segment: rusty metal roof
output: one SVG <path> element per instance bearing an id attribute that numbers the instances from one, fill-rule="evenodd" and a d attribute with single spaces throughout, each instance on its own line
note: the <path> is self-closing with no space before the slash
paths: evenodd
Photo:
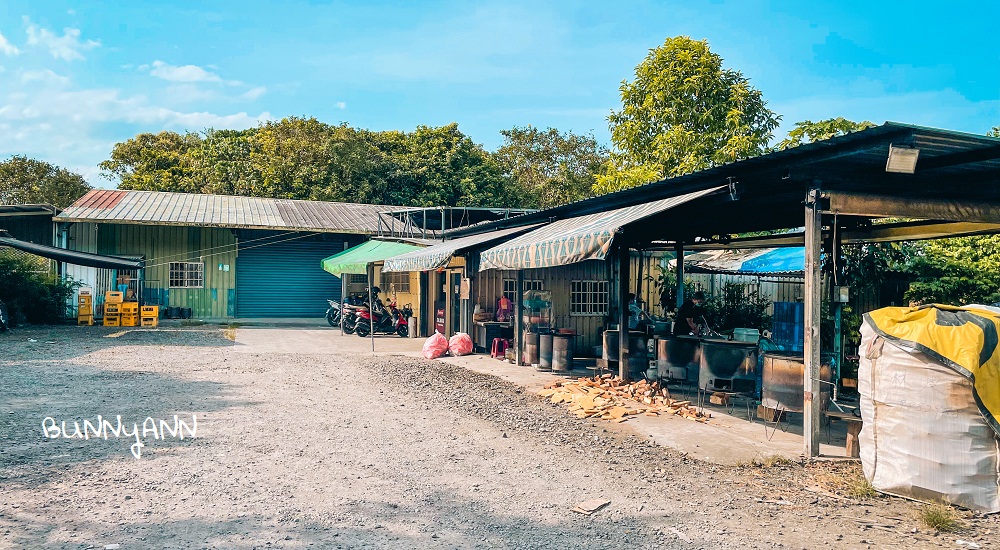
<path id="1" fill-rule="evenodd" d="M 96 189 L 91 191 L 64 210 L 54 220 L 64 222 L 101 222 L 127 224 L 173 225 L 236 228 L 303 230 L 323 232 L 374 234 L 392 232 L 400 234 L 406 230 L 403 223 L 388 215 L 380 213 L 392 207 L 381 205 L 358 204 L 235 196 L 143 191 L 109 190 Z"/>

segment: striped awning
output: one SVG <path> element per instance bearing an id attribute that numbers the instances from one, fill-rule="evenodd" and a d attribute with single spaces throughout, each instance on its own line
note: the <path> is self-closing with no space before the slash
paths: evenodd
<path id="1" fill-rule="evenodd" d="M 430 271 L 445 267 L 449 264 L 454 255 L 475 247 L 525 233 L 536 228 L 540 224 L 535 224 L 527 226 L 505 229 L 448 240 L 432 246 L 390 258 L 385 261 L 382 268 L 382 272 Z"/>
<path id="2" fill-rule="evenodd" d="M 422 248 L 414 245 L 396 242 L 375 240 L 371 240 L 324 259 L 321 263 L 323 270 L 340 277 L 345 273 L 354 274 L 367 274 L 367 266 L 371 263 L 385 260 L 387 258 Z"/>
<path id="3" fill-rule="evenodd" d="M 615 233 L 623 227 L 698 198 L 717 192 L 727 186 L 714 188 L 609 211 L 557 221 L 482 252 L 480 259 L 480 270 L 494 269 L 513 270 L 551 267 L 576 263 L 592 259 L 603 259 L 607 256 Z"/>

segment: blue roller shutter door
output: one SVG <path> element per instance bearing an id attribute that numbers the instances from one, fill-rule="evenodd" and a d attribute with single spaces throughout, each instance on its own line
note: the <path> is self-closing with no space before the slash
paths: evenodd
<path id="1" fill-rule="evenodd" d="M 279 317 L 299 317 L 322 318 L 328 306 L 326 299 L 340 299 L 340 279 L 324 271 L 321 267 L 321 260 L 344 250 L 344 240 L 310 241 L 300 239 L 283 242 L 288 236 L 271 240 L 260 240 L 252 234 L 241 236 L 241 243 L 237 261 L 237 315 L 242 318 Z"/>

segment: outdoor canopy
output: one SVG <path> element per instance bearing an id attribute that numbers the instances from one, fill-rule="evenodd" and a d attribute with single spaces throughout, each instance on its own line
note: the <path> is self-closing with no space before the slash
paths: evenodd
<path id="1" fill-rule="evenodd" d="M 623 227 L 695 199 L 717 192 L 727 186 L 720 186 L 709 189 L 609 211 L 560 220 L 520 236 L 508 242 L 484 251 L 481 255 L 480 271 L 491 269 L 518 270 L 532 268 L 544 268 L 571 264 L 592 259 L 604 259 L 607 255 L 616 232 Z"/>
<path id="2" fill-rule="evenodd" d="M 390 241 L 371 240 L 329 257 L 321 261 L 322 268 L 333 275 L 340 276 L 345 273 L 352 274 L 366 274 L 368 263 L 382 261 L 388 258 L 421 249 L 421 247 L 409 244 Z"/>
<path id="3" fill-rule="evenodd" d="M 540 224 L 505 229 L 448 240 L 432 246 L 387 259 L 383 265 L 382 272 L 395 272 L 426 271 L 435 270 L 447 266 L 454 255 L 475 246 L 529 231 Z"/>
<path id="4" fill-rule="evenodd" d="M 771 248 L 765 249 L 710 251 L 698 253 L 685 258 L 685 269 L 692 273 L 700 272 L 754 275 L 792 275 L 803 276 L 805 252 L 804 247 L 791 247 L 789 248 Z M 676 263 L 672 259 L 671 264 Z"/>
<path id="5" fill-rule="evenodd" d="M 15 239 L 4 232 L 0 232 L 0 246 L 6 246 L 43 257 L 70 264 L 88 267 L 112 269 L 140 269 L 145 266 L 142 260 L 129 259 L 113 256 L 107 256 L 52 247 Z"/>

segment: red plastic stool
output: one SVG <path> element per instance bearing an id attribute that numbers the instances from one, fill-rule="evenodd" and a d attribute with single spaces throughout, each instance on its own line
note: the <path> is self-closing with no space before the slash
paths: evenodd
<path id="1" fill-rule="evenodd" d="M 491 356 L 493 358 L 503 360 L 506 356 L 506 352 L 510 345 L 508 340 L 503 338 L 494 338 L 492 343 Z"/>

